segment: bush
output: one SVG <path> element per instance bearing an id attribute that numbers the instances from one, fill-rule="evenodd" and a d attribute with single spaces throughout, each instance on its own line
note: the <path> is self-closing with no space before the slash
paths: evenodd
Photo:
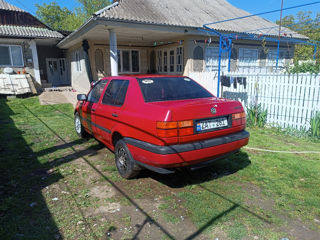
<path id="1" fill-rule="evenodd" d="M 248 107 L 247 108 L 247 125 L 249 126 L 253 126 L 260 127 L 260 128 L 264 127 L 267 121 L 267 110 L 262 108 L 261 104 L 257 104 L 259 105 L 251 105 Z"/>
<path id="2" fill-rule="evenodd" d="M 305 62 L 300 64 L 296 62 L 293 67 L 292 67 L 289 69 L 289 73 L 314 73 L 316 74 L 320 73 L 320 65 L 319 63 L 309 62 Z"/>
<path id="3" fill-rule="evenodd" d="M 313 138 L 320 138 L 320 112 L 318 112 L 311 118 L 310 123 L 311 128 L 310 129 L 310 133 Z"/>

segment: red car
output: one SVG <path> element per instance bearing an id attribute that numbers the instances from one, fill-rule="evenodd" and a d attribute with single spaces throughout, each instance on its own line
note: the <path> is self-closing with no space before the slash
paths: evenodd
<path id="1" fill-rule="evenodd" d="M 78 101 L 75 111 L 75 130 L 79 136 L 92 135 L 115 153 L 115 162 L 120 175 L 125 178 L 131 178 L 137 175 L 141 167 L 161 173 L 172 173 L 178 167 L 188 166 L 193 167 L 202 167 L 216 159 L 238 150 L 248 143 L 249 133 L 245 131 L 246 121 L 244 110 L 240 102 L 226 99 L 217 98 L 189 77 L 160 75 L 140 75 L 138 76 L 129 76 L 109 77 L 99 80 L 91 89 L 87 95 L 78 94 Z"/>

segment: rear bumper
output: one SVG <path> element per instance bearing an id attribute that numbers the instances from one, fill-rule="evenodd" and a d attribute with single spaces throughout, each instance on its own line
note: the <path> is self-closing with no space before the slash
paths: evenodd
<path id="1" fill-rule="evenodd" d="M 244 131 L 220 137 L 192 143 L 163 146 L 156 145 L 130 138 L 126 138 L 124 139 L 134 159 L 138 162 L 160 168 L 170 168 L 186 166 L 195 164 L 218 158 L 223 155 L 227 154 L 247 145 L 249 138 L 249 133 Z"/>

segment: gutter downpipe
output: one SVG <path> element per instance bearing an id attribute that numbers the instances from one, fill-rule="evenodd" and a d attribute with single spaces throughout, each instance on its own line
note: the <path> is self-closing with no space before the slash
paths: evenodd
<path id="1" fill-rule="evenodd" d="M 89 48 L 89 44 L 87 40 L 83 40 L 82 45 L 83 50 L 85 54 L 84 53 L 85 61 L 86 69 L 88 78 L 90 83 L 94 82 L 93 81 L 93 78 L 91 68 L 90 60 L 88 51 L 90 47 Z"/>

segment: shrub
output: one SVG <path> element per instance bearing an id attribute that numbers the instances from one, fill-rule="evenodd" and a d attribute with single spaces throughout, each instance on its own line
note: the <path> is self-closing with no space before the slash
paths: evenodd
<path id="1" fill-rule="evenodd" d="M 267 110 L 262 108 L 261 104 L 257 104 L 259 105 L 251 105 L 248 107 L 247 108 L 247 125 L 250 126 L 256 126 L 261 128 L 265 126 L 267 119 Z"/>
<path id="2" fill-rule="evenodd" d="M 295 63 L 294 66 L 289 69 L 289 73 L 313 73 L 317 74 L 320 73 L 320 65 L 319 63 L 309 62 L 305 62 L 300 64 L 299 63 Z"/>
<path id="3" fill-rule="evenodd" d="M 311 118 L 310 123 L 310 133 L 312 137 L 316 138 L 320 138 L 320 112 L 318 112 Z"/>

